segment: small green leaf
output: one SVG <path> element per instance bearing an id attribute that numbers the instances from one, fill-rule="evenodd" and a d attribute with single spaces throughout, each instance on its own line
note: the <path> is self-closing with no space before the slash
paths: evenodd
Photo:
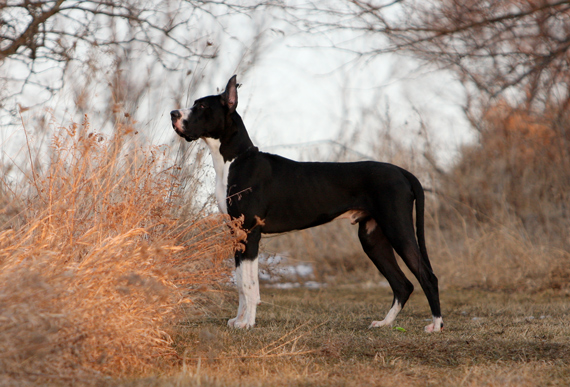
<path id="1" fill-rule="evenodd" d="M 405 329 L 401 327 L 394 327 L 394 329 L 400 332 L 406 332 L 406 329 Z"/>

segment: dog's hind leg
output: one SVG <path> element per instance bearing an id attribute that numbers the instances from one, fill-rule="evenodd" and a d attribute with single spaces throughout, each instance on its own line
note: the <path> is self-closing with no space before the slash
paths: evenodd
<path id="1" fill-rule="evenodd" d="M 392 246 L 381 230 L 374 218 L 369 218 L 360 222 L 358 235 L 365 252 L 389 283 L 392 289 L 394 296 L 391 308 L 384 319 L 381 321 L 373 321 L 369 327 L 391 326 L 399 313 L 407 301 L 414 288 L 412 284 L 404 275 L 397 263 Z"/>
<path id="2" fill-rule="evenodd" d="M 439 332 L 443 327 L 443 321 L 441 314 L 439 297 L 438 280 L 433 272 L 427 256 L 423 257 L 415 237 L 411 214 L 406 222 L 400 218 L 387 216 L 385 219 L 390 228 L 386 227 L 386 236 L 395 250 L 419 282 L 424 292 L 429 303 L 433 318 L 433 322 L 429 325 L 425 327 L 426 332 Z"/>
<path id="3" fill-rule="evenodd" d="M 261 235 L 260 229 L 253 229 L 249 234 L 247 239 L 245 252 L 236 252 L 236 280 L 239 296 L 239 303 L 237 317 L 228 321 L 229 326 L 237 328 L 250 328 L 255 325 L 256 311 L 257 306 L 260 302 L 258 271 L 258 258 L 257 258 L 259 242 Z"/>
<path id="4" fill-rule="evenodd" d="M 239 300 L 239 304 L 237 314 L 235 318 L 228 320 L 228 326 L 235 327 L 235 323 L 238 321 L 242 322 L 245 309 L 245 298 L 243 290 L 243 266 L 236 260 L 236 264 L 237 264 L 235 272 L 236 278 L 236 285 L 238 290 Z"/>

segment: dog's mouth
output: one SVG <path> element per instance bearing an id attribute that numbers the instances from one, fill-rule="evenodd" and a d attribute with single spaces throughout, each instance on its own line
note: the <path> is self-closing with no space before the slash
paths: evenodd
<path id="1" fill-rule="evenodd" d="M 184 137 L 183 132 L 184 134 L 184 131 L 182 127 L 182 119 L 172 119 L 172 125 L 175 131 L 180 135 Z"/>
<path id="2" fill-rule="evenodd" d="M 173 128 L 177 134 L 189 142 L 194 141 L 198 139 L 197 137 L 191 136 L 186 133 L 185 132 L 182 125 L 182 119 L 172 119 L 172 124 Z"/>
<path id="3" fill-rule="evenodd" d="M 197 140 L 198 138 L 186 134 L 183 129 L 181 129 L 179 125 L 176 125 L 173 121 L 173 127 L 176 133 L 187 141 L 189 142 Z"/>

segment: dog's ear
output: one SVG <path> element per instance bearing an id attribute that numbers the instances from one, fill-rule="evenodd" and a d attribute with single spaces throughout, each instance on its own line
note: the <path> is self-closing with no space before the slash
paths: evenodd
<path id="1" fill-rule="evenodd" d="M 222 99 L 224 103 L 228 106 L 230 113 L 233 113 L 236 109 L 238 102 L 237 88 L 238 86 L 236 82 L 236 75 L 233 75 L 230 79 L 223 94 L 222 95 Z"/>

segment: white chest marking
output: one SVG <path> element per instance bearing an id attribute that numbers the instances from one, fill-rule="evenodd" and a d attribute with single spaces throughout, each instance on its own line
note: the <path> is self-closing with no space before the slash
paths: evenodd
<path id="1" fill-rule="evenodd" d="M 209 148 L 213 161 L 214 168 L 216 175 L 216 184 L 215 193 L 219 209 L 222 213 L 227 214 L 227 184 L 230 165 L 232 164 L 233 160 L 224 162 L 223 156 L 221 154 L 219 149 L 221 144 L 219 140 L 208 138 L 203 138 Z"/>

